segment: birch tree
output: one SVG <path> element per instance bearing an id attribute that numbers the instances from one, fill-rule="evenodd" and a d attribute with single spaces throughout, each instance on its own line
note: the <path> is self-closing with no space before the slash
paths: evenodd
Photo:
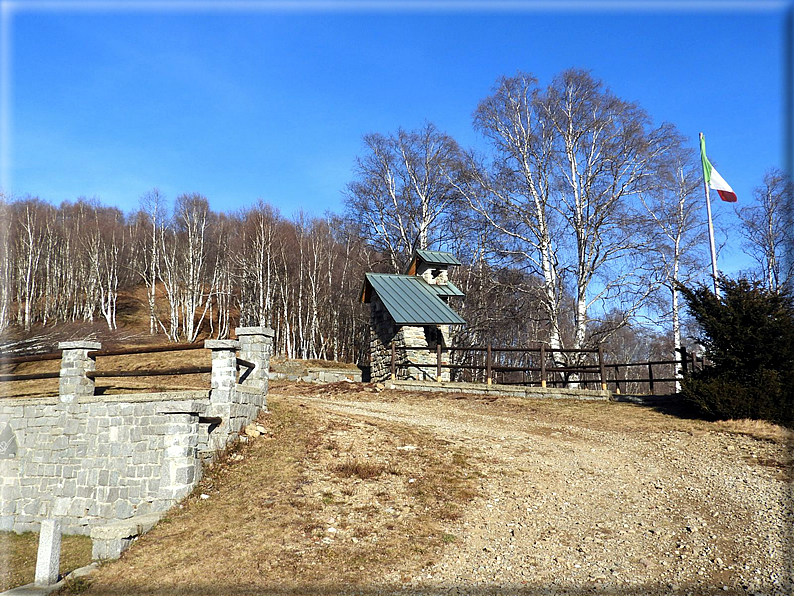
<path id="1" fill-rule="evenodd" d="M 42 257 L 47 227 L 47 220 L 51 210 L 50 206 L 37 199 L 18 204 L 18 223 L 15 254 L 17 262 L 18 276 L 17 285 L 18 323 L 29 333 L 35 317 L 35 303 L 38 297 L 40 285 L 39 267 Z"/>
<path id="2" fill-rule="evenodd" d="M 577 350 L 586 347 L 588 324 L 593 320 L 591 309 L 597 304 L 603 312 L 608 303 L 613 309 L 617 300 L 624 317 L 614 328 L 627 323 L 658 285 L 644 257 L 650 247 L 636 232 L 637 216 L 628 200 L 653 187 L 658 181 L 654 168 L 659 159 L 671 146 L 672 127 L 666 124 L 653 129 L 648 114 L 635 104 L 619 99 L 585 71 L 569 69 L 554 79 L 540 107 L 554 132 L 553 163 L 557 198 L 554 207 L 567 224 L 570 243 L 566 248 L 574 279 L 575 320 L 572 348 Z"/>
<path id="3" fill-rule="evenodd" d="M 577 350 L 604 340 L 614 330 L 627 323 L 652 293 L 657 283 L 645 257 L 650 245 L 637 231 L 640 220 L 631 200 L 655 185 L 654 167 L 670 145 L 671 126 L 652 127 L 646 113 L 634 104 L 618 99 L 585 71 L 569 70 L 558 75 L 547 88 L 540 88 L 532 75 L 524 73 L 497 81 L 493 94 L 480 103 L 474 117 L 475 127 L 487 138 L 493 151 L 490 163 L 470 155 L 468 173 L 457 186 L 471 207 L 496 234 L 491 253 L 541 279 L 539 298 L 548 323 L 548 341 L 552 351 L 565 347 Z M 598 332 L 591 337 L 587 327 L 608 311 L 624 313 L 620 320 L 611 315 L 594 328 Z M 566 332 L 568 311 L 573 312 L 570 335 Z"/>
<path id="4" fill-rule="evenodd" d="M 707 263 L 707 256 L 704 252 L 705 219 L 701 211 L 702 182 L 700 166 L 695 153 L 685 150 L 679 140 L 678 146 L 670 150 L 656 169 L 661 184 L 648 193 L 644 192 L 639 194 L 640 201 L 646 211 L 647 225 L 646 232 L 653 247 L 653 261 L 660 277 L 662 287 L 669 298 L 660 302 L 662 321 L 670 320 L 674 355 L 680 351 L 683 345 L 681 329 L 680 283 L 690 287 L 698 280 Z M 676 370 L 676 391 L 680 390 L 681 372 Z"/>
<path id="5" fill-rule="evenodd" d="M 149 335 L 154 335 L 157 331 L 159 323 L 156 306 L 156 290 L 160 257 L 160 250 L 163 243 L 162 239 L 165 211 L 165 198 L 158 189 L 154 188 L 143 195 L 140 200 L 140 209 L 135 220 L 138 226 L 135 236 L 139 244 L 139 258 L 136 269 L 137 274 L 147 287 L 147 303 L 149 314 Z"/>
<path id="6" fill-rule="evenodd" d="M 460 158 L 460 148 L 452 138 L 429 123 L 419 130 L 407 131 L 400 129 L 393 135 L 368 134 L 364 138 L 367 153 L 356 161 L 355 180 L 347 186 L 347 205 L 355 220 L 360 222 L 360 234 L 385 255 L 392 271 L 399 272 L 407 265 L 415 249 L 424 249 L 442 244 L 449 234 L 448 218 L 452 213 L 457 197 L 453 186 L 449 181 L 449 173 L 458 169 L 456 165 Z"/>
<path id="7" fill-rule="evenodd" d="M 278 228 L 282 219 L 273 207 L 259 200 L 254 206 L 244 211 L 240 217 L 240 245 L 234 256 L 240 275 L 242 289 L 240 309 L 245 324 L 268 326 L 273 324 L 273 305 L 276 288 L 276 259 L 278 252 L 277 242 L 279 241 Z"/>
<path id="8" fill-rule="evenodd" d="M 197 194 L 178 196 L 174 209 L 174 221 L 177 237 L 180 241 L 178 247 L 177 287 L 179 308 L 181 312 L 181 323 L 185 339 L 189 342 L 195 341 L 208 310 L 217 281 L 216 273 L 217 268 L 211 259 L 208 234 L 210 211 L 207 199 Z"/>
<path id="9" fill-rule="evenodd" d="M 743 225 L 742 232 L 745 239 L 744 246 L 757 263 L 757 272 L 768 290 L 775 293 L 779 292 L 784 285 L 791 282 L 794 271 L 794 261 L 785 259 L 785 249 L 794 246 L 794 228 L 791 221 L 786 221 L 785 209 L 790 208 L 794 199 L 794 185 L 791 180 L 784 172 L 774 168 L 765 173 L 762 185 L 753 190 L 755 203 L 738 209 L 737 213 Z"/>
<path id="10" fill-rule="evenodd" d="M 106 209 L 96 210 L 96 220 L 98 244 L 97 257 L 94 264 L 99 290 L 99 308 L 110 330 L 117 329 L 116 316 L 119 288 L 126 274 L 127 270 L 123 262 L 127 256 L 126 235 L 124 231 L 125 224 L 123 215 L 119 209 Z"/>
<path id="11" fill-rule="evenodd" d="M 520 73 L 514 77 L 499 79 L 492 95 L 481 102 L 474 114 L 474 127 L 490 141 L 493 152 L 493 162 L 487 165 L 469 154 L 467 175 L 457 176 L 453 183 L 484 224 L 495 232 L 489 238 L 490 255 L 508 258 L 507 264 L 520 267 L 542 279 L 541 303 L 548 321 L 549 346 L 553 349 L 563 348 L 560 312 L 563 292 L 562 277 L 560 270 L 556 214 L 552 208 L 552 165 L 553 129 L 545 115 L 539 108 L 540 94 L 536 79 L 528 73 Z"/>
<path id="12" fill-rule="evenodd" d="M 0 192 L 0 334 L 9 326 L 12 306 L 12 298 L 11 293 L 13 277 L 13 257 L 11 253 L 10 235 L 11 217 L 11 210 L 1 191 Z"/>

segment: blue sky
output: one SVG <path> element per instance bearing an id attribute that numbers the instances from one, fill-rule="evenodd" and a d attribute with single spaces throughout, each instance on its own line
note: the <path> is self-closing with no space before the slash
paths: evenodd
<path id="1" fill-rule="evenodd" d="M 343 193 L 366 133 L 417 127 L 430 120 L 465 146 L 482 144 L 471 126 L 471 114 L 499 77 L 522 70 L 534 73 L 544 84 L 566 67 L 586 68 L 622 98 L 639 102 L 657 123 L 671 121 L 697 145 L 697 132 L 705 132 L 711 160 L 745 202 L 769 166 L 786 167 L 790 59 L 786 60 L 792 6 L 786 2 L 604 2 L 398 3 L 306 3 L 54 2 L 2 0 L 3 38 L 0 185 L 9 196 L 32 195 L 56 203 L 86 195 L 131 212 L 144 192 L 156 186 L 171 199 L 184 192 L 202 192 L 216 210 L 236 210 L 262 197 L 288 216 L 302 209 L 311 214 L 343 211 Z M 730 245 L 720 266 L 729 271 L 743 259 Z"/>

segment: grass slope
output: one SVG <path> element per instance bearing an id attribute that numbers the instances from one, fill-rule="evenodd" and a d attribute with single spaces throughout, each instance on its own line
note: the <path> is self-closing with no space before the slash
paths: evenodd
<path id="1" fill-rule="evenodd" d="M 38 534 L 30 533 L 17 534 L 6 532 L 0 532 L 0 591 L 6 590 L 33 582 L 35 573 L 38 544 Z M 64 536 L 62 540 L 61 551 L 60 574 L 64 575 L 91 562 L 91 539 L 86 536 Z"/>
<path id="2" fill-rule="evenodd" d="M 463 453 L 446 447 L 443 442 L 399 425 L 356 423 L 274 398 L 270 414 L 261 418 L 269 433 L 232 450 L 207 473 L 195 492 L 123 555 L 121 560 L 103 566 L 92 578 L 88 594 L 160 594 L 179 595 L 208 594 L 325 594 L 355 591 L 371 586 L 374 578 L 388 578 L 400 583 L 432 563 L 443 548 L 456 540 L 445 529 L 445 523 L 460 518 L 460 512 L 474 495 L 475 474 Z"/>

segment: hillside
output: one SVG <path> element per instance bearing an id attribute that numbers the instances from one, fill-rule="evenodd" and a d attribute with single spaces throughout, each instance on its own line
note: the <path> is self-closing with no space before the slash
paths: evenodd
<path id="1" fill-rule="evenodd" d="M 87 339 L 101 342 L 104 349 L 169 345 L 169 340 L 163 332 L 150 336 L 145 288 L 139 287 L 133 291 L 122 293 L 119 305 L 119 327 L 111 331 L 103 320 L 34 327 L 28 334 L 15 327 L 10 327 L 0 337 L 0 349 L 5 357 L 57 351 L 58 342 Z M 210 351 L 197 350 L 191 351 L 100 357 L 97 361 L 97 370 L 153 370 L 167 368 L 210 365 Z M 105 395 L 143 391 L 150 392 L 209 388 L 210 374 L 188 374 L 190 375 L 122 378 L 99 378 L 96 383 L 96 393 Z M 56 395 L 58 390 L 58 379 L 0 382 L 0 397 L 42 397 Z M 271 369 L 280 372 L 302 371 L 309 367 L 349 367 L 357 370 L 356 365 L 319 360 L 293 360 L 277 356 L 271 360 Z M 59 371 L 60 363 L 56 360 L 5 365 L 0 359 L 0 374 L 29 374 Z M 197 344 L 211 337 L 204 333 L 199 336 Z"/>
<path id="2" fill-rule="evenodd" d="M 324 386 L 277 384 L 270 396 L 272 413 L 263 417 L 268 432 L 242 445 L 207 475 L 195 493 L 116 562 L 103 566 L 94 576 L 88 594 L 316 594 L 349 593 L 591 594 L 788 593 L 792 588 L 785 529 L 791 526 L 789 432 L 772 425 L 736 422 L 710 423 L 679 418 L 632 404 L 487 400 L 462 395 L 432 396 L 378 390 L 375 386 L 343 384 Z"/>

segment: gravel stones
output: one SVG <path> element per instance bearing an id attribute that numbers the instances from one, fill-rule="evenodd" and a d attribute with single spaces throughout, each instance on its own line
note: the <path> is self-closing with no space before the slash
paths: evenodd
<path id="1" fill-rule="evenodd" d="M 722 432 L 692 432 L 687 421 L 668 421 L 657 430 L 627 428 L 625 432 L 588 426 L 586 418 L 574 425 L 568 418 L 533 420 L 530 402 L 503 401 L 493 404 L 469 400 L 439 399 L 401 399 L 390 394 L 387 402 L 370 395 L 366 401 L 302 398 L 311 406 L 371 421 L 386 420 L 422 428 L 469 452 L 480 475 L 480 494 L 458 520 L 448 522 L 445 531 L 456 538 L 439 559 L 407 581 L 401 581 L 401 571 L 383 579 L 384 586 L 399 584 L 408 593 L 496 593 L 500 590 L 531 593 L 746 594 L 793 594 L 790 533 L 793 521 L 788 474 L 789 459 L 785 445 Z M 639 407 L 614 404 L 615 408 Z"/>

